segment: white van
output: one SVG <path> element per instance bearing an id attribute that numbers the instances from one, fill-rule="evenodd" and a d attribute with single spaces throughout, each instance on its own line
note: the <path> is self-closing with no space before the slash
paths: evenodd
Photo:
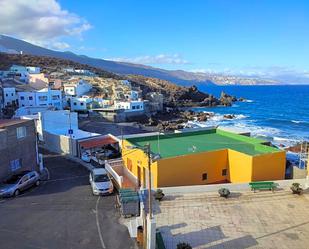
<path id="1" fill-rule="evenodd" d="M 89 179 L 90 184 L 92 189 L 93 195 L 99 195 L 112 194 L 114 188 L 111 180 L 107 173 L 107 171 L 103 168 L 95 168 L 90 172 Z"/>

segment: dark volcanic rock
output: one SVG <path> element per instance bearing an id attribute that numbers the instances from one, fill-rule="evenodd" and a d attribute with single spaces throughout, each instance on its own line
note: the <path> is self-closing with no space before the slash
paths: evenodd
<path id="1" fill-rule="evenodd" d="M 233 114 L 225 114 L 223 117 L 226 119 L 234 119 L 236 116 Z"/>

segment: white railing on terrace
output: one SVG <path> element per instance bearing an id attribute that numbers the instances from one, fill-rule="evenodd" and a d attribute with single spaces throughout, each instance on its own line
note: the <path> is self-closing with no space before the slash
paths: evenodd
<path id="1" fill-rule="evenodd" d="M 125 166 L 122 159 L 111 159 L 113 160 L 109 160 L 105 161 L 105 167 L 108 172 L 112 175 L 119 186 L 119 188 L 124 188 L 128 181 L 136 188 L 138 187 L 138 180 Z"/>

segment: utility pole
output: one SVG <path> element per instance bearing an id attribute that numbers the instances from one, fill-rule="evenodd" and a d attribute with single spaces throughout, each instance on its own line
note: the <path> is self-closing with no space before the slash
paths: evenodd
<path id="1" fill-rule="evenodd" d="M 152 199 L 151 182 L 151 158 L 150 143 L 149 143 L 145 146 L 147 146 L 148 165 L 148 179 L 149 177 L 148 186 L 148 203 L 149 207 L 148 208 L 149 212 L 149 216 L 151 220 L 152 218 Z"/>

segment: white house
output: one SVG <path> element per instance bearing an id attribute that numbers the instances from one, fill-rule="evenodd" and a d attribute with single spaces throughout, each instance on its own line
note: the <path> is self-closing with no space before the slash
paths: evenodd
<path id="1" fill-rule="evenodd" d="M 116 109 L 124 109 L 126 113 L 127 112 L 139 112 L 137 111 L 143 112 L 144 110 L 144 101 L 142 100 L 138 100 L 136 101 L 115 101 L 114 105 Z"/>
<path id="2" fill-rule="evenodd" d="M 65 95 L 79 97 L 88 92 L 92 89 L 92 85 L 86 81 L 84 80 L 80 80 L 76 83 L 70 83 L 64 84 L 64 91 Z"/>
<path id="3" fill-rule="evenodd" d="M 20 107 L 31 106 L 52 106 L 56 108 L 57 109 L 62 109 L 62 92 L 59 90 L 52 90 L 48 88 L 46 88 L 36 92 L 18 92 L 18 99 L 19 105 Z"/>
<path id="4" fill-rule="evenodd" d="M 40 74 L 41 70 L 41 68 L 39 67 L 27 66 L 26 68 L 29 74 Z"/>
<path id="5" fill-rule="evenodd" d="M 16 89 L 13 87 L 7 87 L 3 88 L 3 101 L 4 107 L 9 106 L 7 105 L 12 105 L 16 104 L 17 106 L 17 102 L 18 98 L 16 93 Z"/>
<path id="6" fill-rule="evenodd" d="M 9 74 L 9 75 L 13 76 L 13 77 L 18 79 L 23 82 L 28 83 L 29 81 L 29 73 L 26 67 L 18 65 L 13 65 L 10 67 Z"/>
<path id="7" fill-rule="evenodd" d="M 38 135 L 40 140 L 44 142 L 45 147 L 52 151 L 59 153 L 72 154 L 70 155 L 77 156 L 77 140 L 81 139 L 93 137 L 100 135 L 101 134 L 93 133 L 89 132 L 78 129 L 78 117 L 76 112 L 72 112 L 64 110 L 59 111 L 48 111 L 39 113 L 37 121 L 37 129 Z"/>
<path id="8" fill-rule="evenodd" d="M 137 91 L 131 90 L 130 92 L 125 94 L 125 98 L 129 100 L 138 100 L 139 98 L 139 92 Z"/>
<path id="9" fill-rule="evenodd" d="M 72 97 L 70 101 L 70 107 L 71 111 L 84 111 L 89 109 L 90 107 L 90 105 L 93 101 L 93 99 L 87 96 L 84 96 L 80 97 Z"/>

